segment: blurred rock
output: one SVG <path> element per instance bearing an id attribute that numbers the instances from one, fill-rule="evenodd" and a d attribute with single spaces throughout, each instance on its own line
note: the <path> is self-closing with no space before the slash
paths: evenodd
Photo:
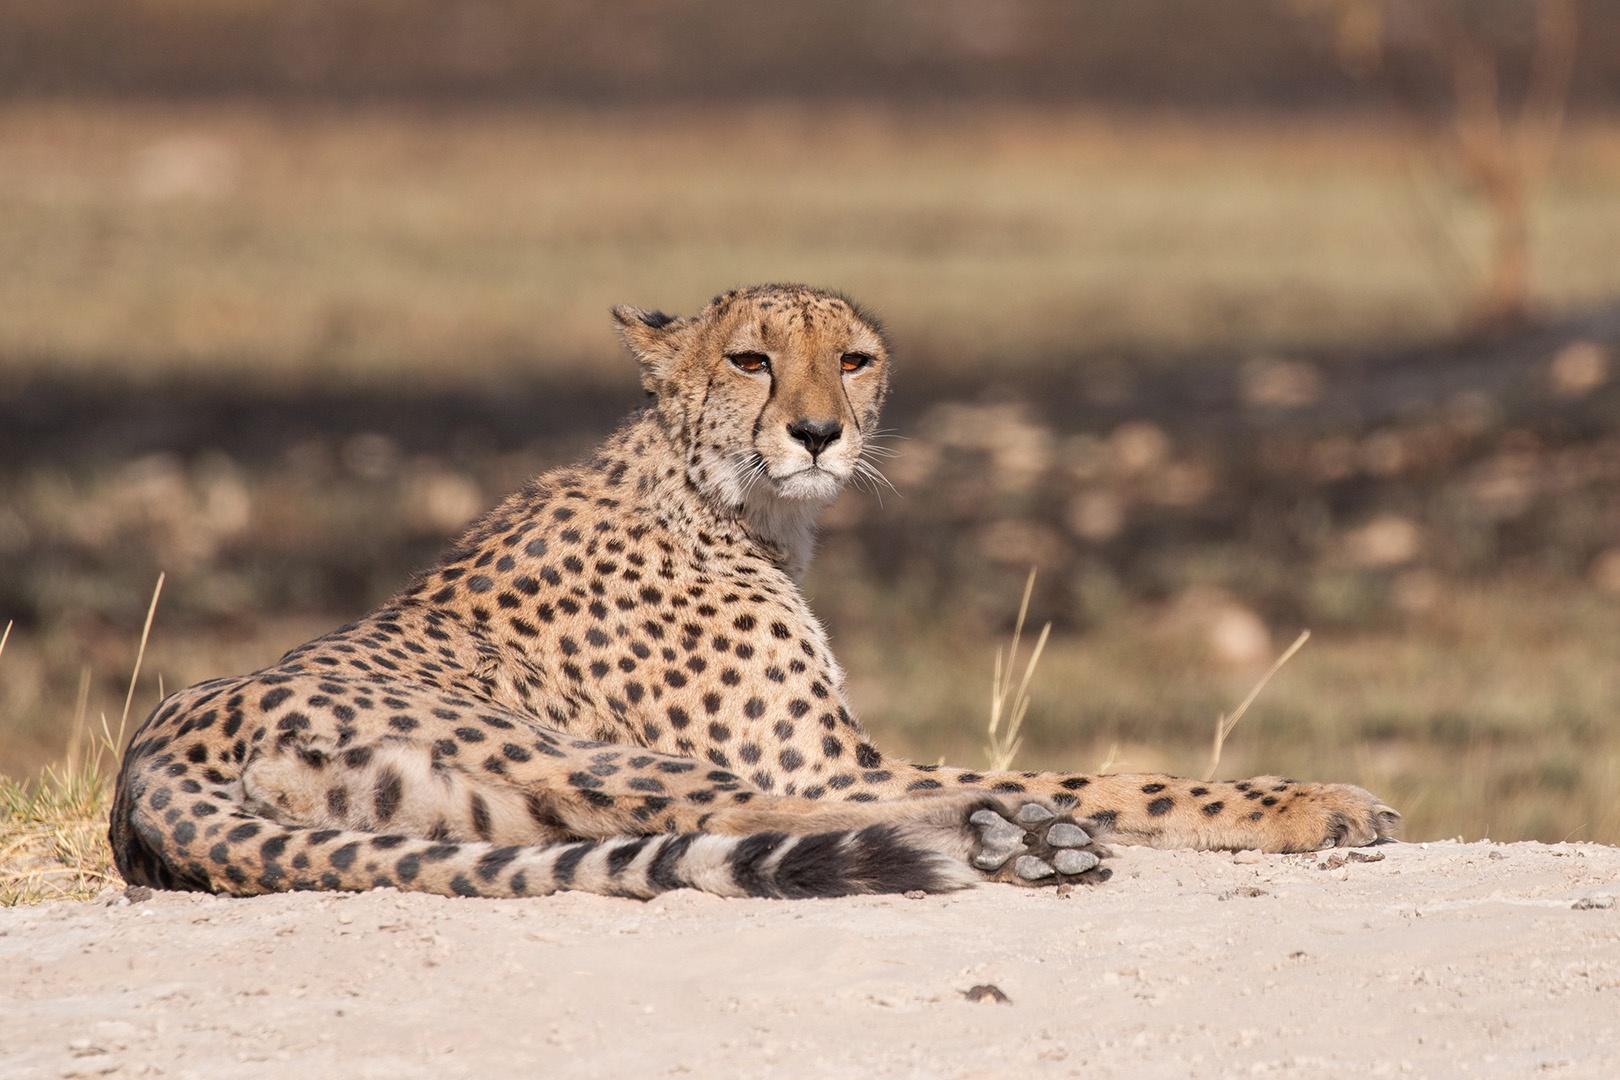
<path id="1" fill-rule="evenodd" d="M 1084 483 L 1100 479 L 1105 473 L 1108 461 L 1108 452 L 1105 443 L 1095 435 L 1082 434 L 1072 436 L 1063 441 L 1060 453 L 1062 465 L 1071 476 Z"/>
<path id="2" fill-rule="evenodd" d="M 1282 409 L 1298 408 L 1313 404 L 1320 399 L 1323 387 L 1321 377 L 1316 368 L 1308 363 L 1267 358 L 1253 360 L 1245 365 L 1242 372 L 1242 391 L 1244 400 L 1251 405 Z"/>
<path id="3" fill-rule="evenodd" d="M 1600 554 L 1591 566 L 1590 577 L 1594 585 L 1610 594 L 1620 596 L 1620 547 L 1614 547 Z"/>
<path id="4" fill-rule="evenodd" d="M 1173 448 L 1171 439 L 1160 427 L 1148 421 L 1134 421 L 1119 425 L 1109 437 L 1109 450 L 1116 469 L 1125 474 L 1132 475 L 1146 472 L 1162 464 L 1169 456 Z"/>
<path id="5" fill-rule="evenodd" d="M 1185 508 L 1199 505 L 1209 498 L 1215 487 L 1214 473 L 1206 466 L 1198 462 L 1182 461 L 1171 464 L 1164 470 L 1152 492 L 1153 501 L 1161 505 Z"/>
<path id="6" fill-rule="evenodd" d="M 1159 622 L 1161 631 L 1200 642 L 1216 661 L 1235 665 L 1250 664 L 1268 658 L 1273 651 L 1271 634 L 1259 615 L 1224 590 L 1207 586 L 1193 586 L 1183 592 L 1169 604 Z"/>
<path id="7" fill-rule="evenodd" d="M 1503 521 L 1522 516 L 1532 506 L 1537 490 L 1535 462 L 1528 454 L 1501 454 L 1487 462 L 1469 486 L 1470 493 L 1481 511 L 1492 520 Z"/>
<path id="8" fill-rule="evenodd" d="M 1584 397 L 1605 383 L 1610 377 L 1610 365 L 1607 351 L 1597 343 L 1582 341 L 1567 345 L 1553 357 L 1548 366 L 1549 381 L 1554 395 L 1567 400 Z"/>
<path id="9" fill-rule="evenodd" d="M 1374 433 L 1362 441 L 1359 455 L 1362 467 L 1365 471 L 1376 476 L 1393 476 L 1403 471 L 1408 464 L 1409 454 L 1399 433 L 1385 430 Z"/>
<path id="10" fill-rule="evenodd" d="M 478 484 L 463 474 L 440 467 L 429 466 L 407 477 L 404 490 L 405 512 L 414 525 L 425 532 L 446 533 L 465 527 L 484 507 L 483 494 Z"/>
<path id="11" fill-rule="evenodd" d="M 360 433 L 351 437 L 343 444 L 340 454 L 341 461 L 351 474 L 362 479 L 376 481 L 385 479 L 393 475 L 399 467 L 400 457 L 399 448 L 392 439 L 378 433 Z"/>
<path id="12" fill-rule="evenodd" d="M 218 539 L 236 538 L 247 530 L 252 520 L 253 501 L 250 490 L 239 468 L 224 454 L 210 454 L 193 468 L 193 473 L 203 509 L 202 518 Z"/>
<path id="13" fill-rule="evenodd" d="M 1206 639 L 1214 656 L 1221 661 L 1237 664 L 1253 663 L 1266 658 L 1272 650 L 1271 636 L 1263 621 L 1254 612 L 1234 604 L 1223 608 L 1216 612 L 1207 631 Z"/>
<path id="14" fill-rule="evenodd" d="M 1385 514 L 1346 534 L 1344 539 L 1346 552 L 1353 561 L 1365 566 L 1393 566 L 1409 562 L 1416 558 L 1422 547 L 1422 532 L 1412 521 L 1397 515 Z"/>
<path id="15" fill-rule="evenodd" d="M 1126 519 L 1126 511 L 1124 501 L 1112 492 L 1104 490 L 1082 492 L 1070 502 L 1066 519 L 1070 530 L 1075 536 L 1094 542 L 1105 542 L 1115 537 L 1123 529 Z"/>

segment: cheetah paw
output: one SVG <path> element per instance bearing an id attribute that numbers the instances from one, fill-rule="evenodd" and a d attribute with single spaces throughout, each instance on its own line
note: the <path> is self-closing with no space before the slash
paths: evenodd
<path id="1" fill-rule="evenodd" d="M 1112 875 L 1100 862 L 1106 854 L 1071 817 L 1059 814 L 1037 802 L 1025 802 L 1010 813 L 990 807 L 981 808 L 968 817 L 976 842 L 969 862 L 992 880 L 1032 886 L 1102 882 Z"/>

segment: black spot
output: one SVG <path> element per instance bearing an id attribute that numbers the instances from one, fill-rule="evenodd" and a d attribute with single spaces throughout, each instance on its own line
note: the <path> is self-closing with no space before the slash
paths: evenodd
<path id="1" fill-rule="evenodd" d="M 358 853 L 360 846 L 358 840 L 344 845 L 331 852 L 329 859 L 331 865 L 341 870 L 346 870 L 352 866 Z"/>
<path id="2" fill-rule="evenodd" d="M 522 849 L 516 846 L 503 846 L 491 850 L 479 858 L 475 868 L 477 876 L 484 881 L 491 881 L 500 873 L 521 853 Z"/>
<path id="3" fill-rule="evenodd" d="M 390 768 L 385 770 L 380 777 L 375 788 L 375 810 L 379 823 L 387 823 L 397 810 L 402 797 L 402 779 L 396 771 Z"/>
<path id="4" fill-rule="evenodd" d="M 1161 797 L 1150 802 L 1146 807 L 1147 813 L 1151 816 L 1164 816 L 1174 807 L 1174 800 L 1169 797 Z"/>
<path id="5" fill-rule="evenodd" d="M 1213 817 L 1219 814 L 1224 808 L 1224 803 L 1220 801 L 1215 801 L 1204 805 L 1201 809 L 1204 815 Z"/>
<path id="6" fill-rule="evenodd" d="M 470 799 L 470 811 L 475 832 L 481 839 L 488 840 L 491 834 L 491 819 L 489 810 L 486 802 L 481 795 L 474 793 Z"/>

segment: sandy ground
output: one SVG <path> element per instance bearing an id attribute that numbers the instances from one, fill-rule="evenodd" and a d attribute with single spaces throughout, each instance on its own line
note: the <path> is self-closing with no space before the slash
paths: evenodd
<path id="1" fill-rule="evenodd" d="M 1440 843 L 1382 846 L 1349 863 L 1341 855 L 1273 856 L 1122 851 L 1113 882 L 1067 895 L 995 885 L 947 897 L 790 902 L 722 900 L 682 890 L 648 903 L 569 894 L 525 901 L 452 899 L 384 892 L 232 900 L 180 893 L 0 911 L 0 1077 L 583 1076 L 992 1077 L 1030 1074 L 1085 1077 L 1382 1076 L 1616 1077 L 1620 1065 L 1620 847 Z M 989 983 L 1009 999 L 970 1001 L 963 992 Z"/>

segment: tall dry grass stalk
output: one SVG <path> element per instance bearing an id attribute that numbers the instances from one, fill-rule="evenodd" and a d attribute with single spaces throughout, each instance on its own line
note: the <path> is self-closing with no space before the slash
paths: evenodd
<path id="1" fill-rule="evenodd" d="M 108 813 L 117 764 L 165 576 L 160 573 L 152 595 L 117 729 L 101 713 L 99 731 L 86 734 L 91 673 L 87 666 L 81 673 L 70 745 L 62 762 L 48 767 L 30 783 L 0 777 L 0 907 L 62 899 L 87 899 L 118 880 L 107 841 Z M 0 639 L 0 656 L 11 629 L 9 622 Z"/>
<path id="2" fill-rule="evenodd" d="M 990 714 L 988 719 L 986 751 L 991 771 L 1008 769 L 1022 746 L 1021 727 L 1031 702 L 1028 689 L 1049 637 L 1052 623 L 1048 622 L 1042 628 L 1016 687 L 1013 683 L 1013 676 L 1036 574 L 1033 567 L 1027 578 L 1010 645 L 1005 654 L 998 648 L 995 657 Z"/>
<path id="3" fill-rule="evenodd" d="M 1310 630 L 1304 630 L 1278 658 L 1258 681 L 1233 712 L 1218 718 L 1215 727 L 1210 763 L 1203 777 L 1204 781 L 1213 779 L 1219 765 L 1226 740 L 1268 683 L 1278 672 L 1303 646 L 1310 639 Z"/>

